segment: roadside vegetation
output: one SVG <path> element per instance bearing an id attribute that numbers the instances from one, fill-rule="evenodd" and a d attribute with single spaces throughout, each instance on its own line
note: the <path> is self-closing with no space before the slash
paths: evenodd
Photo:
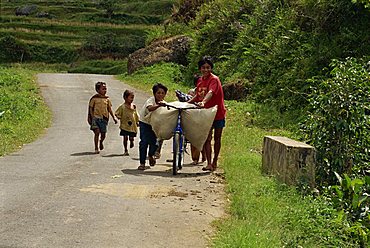
<path id="1" fill-rule="evenodd" d="M 51 115 L 40 94 L 40 90 L 35 80 L 35 71 L 20 68 L 14 69 L 4 68 L 0 67 L 0 124 L 0 156 L 18 149 L 25 144 L 34 140 L 42 134 L 44 129 L 50 125 Z"/>
<path id="2" fill-rule="evenodd" d="M 308 0 L 281 1 L 223 0 L 179 0 L 176 8 L 170 8 L 175 1 L 122 1 L 117 6 L 117 1 L 68 2 L 65 12 L 61 11 L 61 1 L 35 1 L 39 8 L 53 15 L 49 18 L 36 17 L 37 12 L 27 16 L 14 16 L 14 10 L 22 1 L 3 3 L 0 30 L 1 62 L 23 62 L 56 63 L 49 68 L 67 71 L 121 74 L 117 78 L 147 92 L 155 82 L 162 82 L 170 88 L 168 100 L 175 100 L 174 89 L 185 91 L 192 86 L 193 73 L 197 72 L 196 63 L 202 55 L 211 55 L 215 60 L 215 72 L 225 84 L 237 83 L 247 89 L 248 94 L 238 101 L 226 100 L 228 112 L 227 125 L 224 132 L 221 161 L 225 174 L 229 204 L 226 218 L 215 222 L 217 232 L 211 242 L 214 247 L 370 247 L 370 86 L 370 6 L 366 0 L 325 0 L 320 2 Z M 266 135 L 281 135 L 312 144 L 317 150 L 317 187 L 289 187 L 261 174 L 262 138 Z M 19 99 L 28 98 L 34 105 L 19 103 L 23 107 L 38 108 L 41 101 L 35 85 L 31 86 L 23 82 L 32 82 L 32 72 L 28 70 L 16 70 L 3 67 L 0 71 L 0 83 L 6 97 L 0 99 L 0 133 L 10 140 L 18 132 L 16 120 L 25 118 L 26 110 L 20 110 L 12 94 L 22 94 Z M 165 63 L 156 64 L 128 75 L 125 68 L 127 54 L 158 38 L 185 33 L 193 39 L 187 66 Z M 49 115 L 42 111 L 31 111 L 41 114 L 41 119 L 49 120 Z M 169 15 L 161 9 L 173 12 L 165 25 L 160 25 Z M 18 131 L 29 131 L 26 125 Z M 16 147 L 26 141 L 17 141 Z M 67 21 L 66 13 L 73 17 Z M 35 98 L 27 96 L 35 92 Z M 13 150 L 7 146 L 5 150 Z"/>

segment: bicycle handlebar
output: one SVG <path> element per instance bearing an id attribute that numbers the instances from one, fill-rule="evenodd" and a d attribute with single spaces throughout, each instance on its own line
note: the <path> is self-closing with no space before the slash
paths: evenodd
<path id="1" fill-rule="evenodd" d="M 171 105 L 166 103 L 166 104 L 163 105 L 166 106 L 168 108 L 173 108 L 179 110 L 194 109 L 200 109 L 200 107 L 195 105 L 194 103 L 194 106 L 184 107 L 180 107 Z"/>

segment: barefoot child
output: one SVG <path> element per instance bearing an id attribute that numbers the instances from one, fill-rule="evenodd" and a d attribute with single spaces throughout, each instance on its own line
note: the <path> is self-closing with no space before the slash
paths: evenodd
<path id="1" fill-rule="evenodd" d="M 134 148 L 134 138 L 136 137 L 138 129 L 138 122 L 139 120 L 135 104 L 133 104 L 134 96 L 134 92 L 129 90 L 125 90 L 123 94 L 124 103 L 119 106 L 115 112 L 115 116 L 120 120 L 120 136 L 123 136 L 124 156 L 129 156 L 128 150 L 127 145 L 128 147 L 128 140 L 130 140 L 130 148 Z"/>
<path id="2" fill-rule="evenodd" d="M 89 102 L 88 121 L 90 125 L 90 130 L 94 131 L 94 137 L 95 153 L 98 154 L 99 150 L 103 150 L 104 148 L 103 142 L 106 136 L 108 120 L 109 120 L 109 114 L 111 115 L 116 125 L 117 121 L 114 115 L 112 109 L 112 104 L 108 96 L 106 96 L 107 88 L 105 82 L 97 82 L 95 85 L 95 89 L 97 93 L 93 96 L 91 98 Z M 98 141 L 100 137 L 100 142 Z"/>
<path id="3" fill-rule="evenodd" d="M 202 77 L 199 78 L 197 83 L 196 94 L 188 103 L 198 103 L 198 107 L 210 108 L 217 105 L 218 106 L 216 115 L 213 124 L 212 128 L 209 133 L 208 137 L 203 147 L 206 156 L 207 162 L 207 166 L 201 169 L 207 171 L 212 171 L 216 170 L 218 161 L 218 156 L 220 152 L 221 146 L 221 140 L 223 128 L 225 127 L 226 109 L 224 103 L 224 95 L 221 82 L 219 78 L 214 74 L 212 73 L 213 67 L 213 63 L 210 57 L 207 56 L 202 58 L 198 63 L 198 68 L 202 74 Z M 211 142 L 213 133 L 214 135 L 214 150 L 213 161 L 212 158 L 212 151 Z"/>
<path id="4" fill-rule="evenodd" d="M 140 141 L 139 145 L 140 163 L 139 170 L 145 170 L 145 161 L 148 152 L 149 158 L 149 162 L 150 166 L 154 166 L 156 162 L 155 158 L 153 157 L 157 148 L 157 139 L 152 127 L 149 123 L 149 113 L 164 105 L 164 99 L 166 95 L 168 88 L 161 84 L 162 83 L 158 83 L 153 86 L 152 90 L 154 95 L 148 99 L 140 111 L 139 114 Z M 148 151 L 148 146 L 149 148 L 149 154 Z"/>

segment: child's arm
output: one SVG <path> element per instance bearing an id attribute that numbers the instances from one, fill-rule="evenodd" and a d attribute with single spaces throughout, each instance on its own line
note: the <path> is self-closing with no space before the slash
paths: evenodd
<path id="1" fill-rule="evenodd" d="M 204 107 L 204 106 L 213 96 L 213 92 L 210 90 L 206 95 L 202 101 L 197 104 L 199 107 Z"/>
<path id="2" fill-rule="evenodd" d="M 117 124 L 117 120 L 114 115 L 114 114 L 110 105 L 108 105 L 108 111 L 110 115 L 111 115 L 113 119 L 115 124 Z"/>
<path id="3" fill-rule="evenodd" d="M 87 120 L 90 125 L 91 125 L 92 121 L 93 113 L 93 107 L 89 106 L 88 111 L 88 115 Z"/>
<path id="4" fill-rule="evenodd" d="M 122 107 L 118 107 L 116 111 L 115 112 L 115 116 L 118 118 L 116 119 L 121 119 L 121 110 L 120 112 L 121 108 Z"/>
<path id="5" fill-rule="evenodd" d="M 153 111 L 159 108 L 160 107 L 165 106 L 165 103 L 163 102 L 159 102 L 155 105 L 151 105 L 147 106 L 148 111 L 152 112 Z"/>

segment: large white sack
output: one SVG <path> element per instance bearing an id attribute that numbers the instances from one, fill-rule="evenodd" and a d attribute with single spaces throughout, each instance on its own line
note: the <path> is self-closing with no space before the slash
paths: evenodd
<path id="1" fill-rule="evenodd" d="M 166 140 L 171 138 L 173 135 L 173 131 L 175 128 L 177 124 L 178 110 L 172 108 L 168 109 L 167 107 L 159 107 L 154 111 L 150 113 L 150 118 L 149 123 L 152 127 L 153 130 L 156 135 L 157 138 Z"/>
<path id="2" fill-rule="evenodd" d="M 195 147 L 199 150 L 202 150 L 204 144 L 207 138 L 215 117 L 217 110 L 217 106 L 207 109 L 182 109 L 182 126 L 186 139 Z M 171 138 L 173 136 L 173 132 L 177 124 L 178 110 L 173 108 L 161 107 L 151 113 L 150 122 L 155 133 L 157 138 L 166 140 Z M 169 105 L 174 106 L 180 108 L 185 108 L 194 107 L 194 105 L 189 103 L 176 101 L 168 103 Z"/>
<path id="3" fill-rule="evenodd" d="M 195 147 L 200 151 L 201 151 L 211 129 L 217 110 L 217 106 L 206 109 L 194 109 L 184 110 L 182 113 L 182 125 L 186 139 Z"/>

